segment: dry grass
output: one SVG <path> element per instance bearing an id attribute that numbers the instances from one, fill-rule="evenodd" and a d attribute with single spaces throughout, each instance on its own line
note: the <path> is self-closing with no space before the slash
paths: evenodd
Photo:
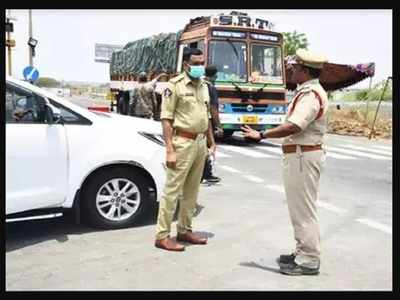
<path id="1" fill-rule="evenodd" d="M 329 127 L 328 132 L 331 133 L 343 135 L 360 136 L 368 137 L 370 133 L 375 115 L 375 109 L 370 109 L 367 113 L 365 107 L 357 107 L 355 108 L 338 110 L 332 107 L 328 113 Z M 374 129 L 376 138 L 392 139 L 392 119 L 386 114 L 381 114 L 379 112 Z"/>

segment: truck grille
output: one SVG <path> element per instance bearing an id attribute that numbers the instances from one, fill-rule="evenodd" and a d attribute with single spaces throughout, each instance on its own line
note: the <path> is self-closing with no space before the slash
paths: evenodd
<path id="1" fill-rule="evenodd" d="M 221 98 L 241 98 L 257 100 L 259 99 L 278 100 L 285 100 L 285 93 L 273 92 L 254 92 L 244 91 L 241 93 L 237 91 L 218 90 L 218 97 Z"/>
<path id="2" fill-rule="evenodd" d="M 247 109 L 248 104 L 241 104 L 233 103 L 231 104 L 232 108 L 232 111 L 235 112 L 245 112 L 243 113 L 249 112 Z M 266 112 L 268 105 L 251 105 L 253 106 L 253 110 L 250 112 L 257 113 L 262 113 Z"/>

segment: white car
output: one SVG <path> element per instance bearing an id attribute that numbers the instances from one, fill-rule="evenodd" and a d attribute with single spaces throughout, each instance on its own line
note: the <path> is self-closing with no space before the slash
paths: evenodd
<path id="1" fill-rule="evenodd" d="M 165 151 L 160 122 L 109 113 L 89 111 L 29 83 L 8 77 L 6 84 L 6 221 L 21 220 L 34 217 L 58 216 L 66 209 L 73 209 L 83 220 L 97 227 L 113 229 L 130 226 L 152 209 L 156 208 L 155 202 L 159 201 L 165 180 Z"/>

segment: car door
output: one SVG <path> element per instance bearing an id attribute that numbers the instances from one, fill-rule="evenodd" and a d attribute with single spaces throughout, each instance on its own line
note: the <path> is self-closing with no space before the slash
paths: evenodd
<path id="1" fill-rule="evenodd" d="M 66 132 L 63 124 L 47 124 L 45 111 L 46 99 L 32 92 L 13 83 L 7 82 L 6 89 L 6 214 L 15 213 L 35 209 L 60 206 L 64 202 L 67 192 L 68 158 Z"/>

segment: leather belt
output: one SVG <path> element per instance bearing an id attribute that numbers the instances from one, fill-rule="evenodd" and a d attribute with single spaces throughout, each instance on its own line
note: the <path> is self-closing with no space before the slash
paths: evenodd
<path id="1" fill-rule="evenodd" d="M 202 133 L 194 133 L 186 131 L 180 130 L 177 129 L 175 133 L 178 136 L 183 137 L 194 140 L 200 135 L 203 135 L 203 139 L 206 135 L 206 132 Z"/>
<path id="2" fill-rule="evenodd" d="M 318 145 L 298 145 L 301 147 L 301 151 L 304 152 L 320 150 L 322 150 L 322 145 L 320 144 Z M 297 145 L 293 144 L 291 145 L 282 145 L 283 154 L 284 153 L 292 153 L 296 152 Z"/>

